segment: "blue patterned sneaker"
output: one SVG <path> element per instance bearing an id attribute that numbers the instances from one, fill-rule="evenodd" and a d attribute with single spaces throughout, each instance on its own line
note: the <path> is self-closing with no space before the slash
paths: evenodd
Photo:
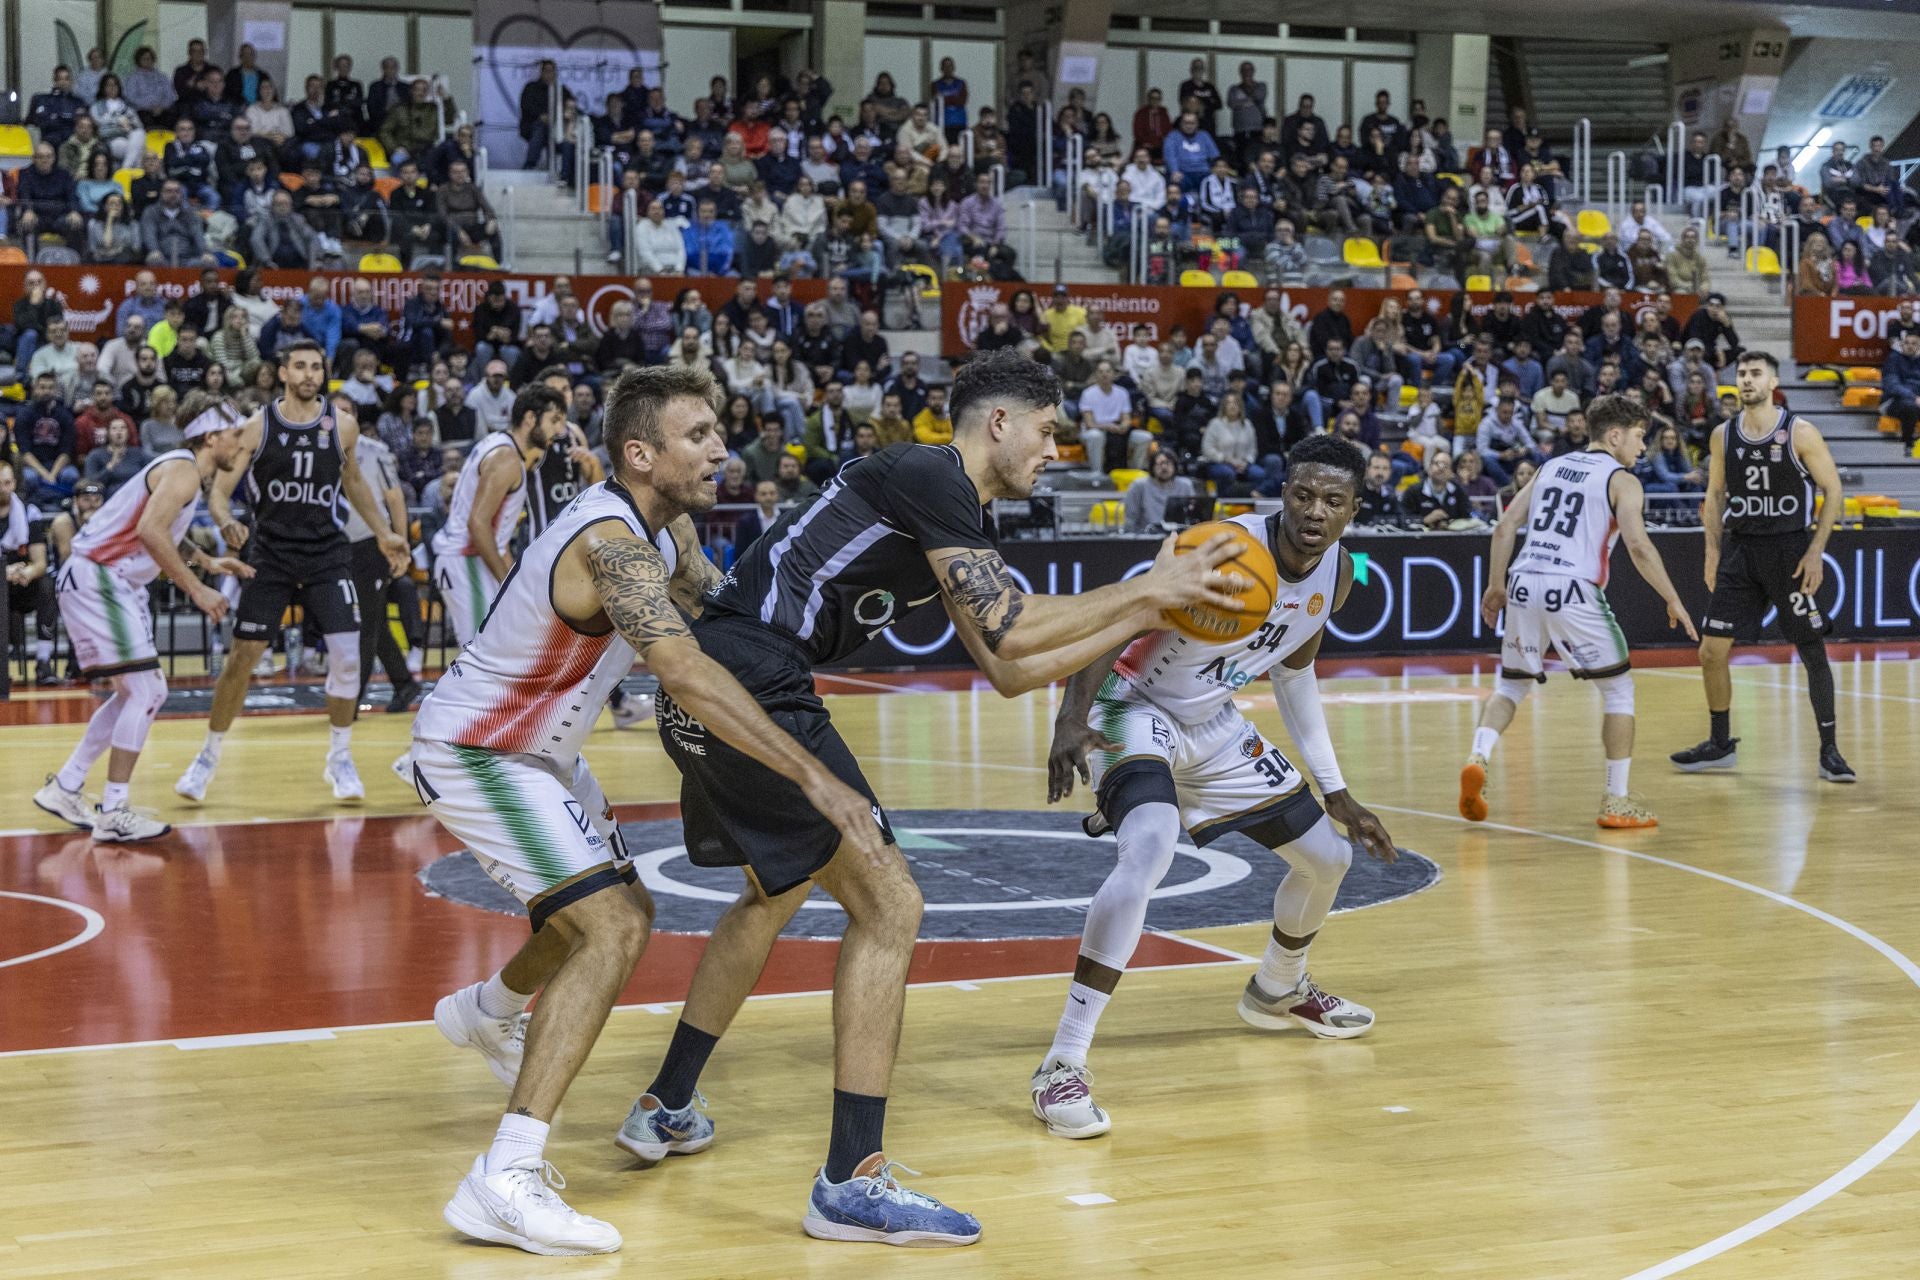
<path id="1" fill-rule="evenodd" d="M 687 1105 L 679 1110 L 669 1110 L 652 1094 L 643 1094 L 635 1103 L 614 1140 L 618 1147 L 648 1162 L 658 1162 L 670 1154 L 693 1154 L 704 1150 L 714 1142 L 715 1124 L 704 1112 L 707 1101 L 697 1090 Z"/>
<path id="2" fill-rule="evenodd" d="M 981 1237 L 980 1223 L 972 1215 L 951 1209 L 929 1196 L 903 1188 L 894 1176 L 894 1170 L 917 1175 L 916 1171 L 889 1161 L 878 1152 L 864 1160 L 845 1183 L 828 1183 L 823 1170 L 817 1175 L 802 1228 L 815 1239 L 851 1242 L 871 1242 L 912 1247 L 948 1247 L 972 1244 Z"/>

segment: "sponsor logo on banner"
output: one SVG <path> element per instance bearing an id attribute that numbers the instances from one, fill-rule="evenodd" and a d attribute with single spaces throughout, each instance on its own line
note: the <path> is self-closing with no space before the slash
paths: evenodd
<path id="1" fill-rule="evenodd" d="M 1806 363 L 1857 364 L 1880 365 L 1890 350 L 1889 330 L 1897 320 L 1902 299 L 1890 297 L 1854 296 L 1844 297 L 1804 296 L 1794 299 L 1792 354 L 1795 360 Z"/>

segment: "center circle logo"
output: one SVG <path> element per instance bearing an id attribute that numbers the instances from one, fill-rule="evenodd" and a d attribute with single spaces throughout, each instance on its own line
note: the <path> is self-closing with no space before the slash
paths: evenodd
<path id="1" fill-rule="evenodd" d="M 926 903 L 919 937 L 928 940 L 990 940 L 1079 935 L 1093 895 L 1114 865 L 1115 839 L 1084 835 L 1079 812 L 1063 810 L 895 810 L 887 815 Z M 1182 837 L 1170 869 L 1148 906 L 1149 928 L 1176 930 L 1270 922 L 1275 891 L 1288 868 L 1282 858 L 1242 835 L 1227 835 L 1204 849 Z M 673 933 L 707 933 L 740 891 L 743 879 L 737 867 L 705 868 L 690 864 L 678 820 L 623 823 L 620 831 L 638 873 L 657 901 L 656 927 Z M 1357 851 L 1335 903 L 1335 912 L 1364 908 L 1417 893 L 1439 880 L 1439 868 L 1418 853 L 1403 849 L 1397 864 L 1382 864 Z M 463 852 L 439 859 L 420 874 L 428 891 L 469 906 L 515 914 L 523 909 Z M 816 889 L 784 931 L 787 936 L 833 938 L 841 935 L 847 918 L 831 898 Z"/>

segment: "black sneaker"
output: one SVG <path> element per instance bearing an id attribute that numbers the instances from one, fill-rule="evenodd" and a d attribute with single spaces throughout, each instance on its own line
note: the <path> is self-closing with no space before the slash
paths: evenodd
<path id="1" fill-rule="evenodd" d="M 410 680 L 395 690 L 386 708 L 388 713 L 398 714 L 410 710 L 414 702 L 421 696 L 422 684 L 417 680 Z"/>
<path id="2" fill-rule="evenodd" d="M 61 679 L 53 663 L 45 661 L 37 661 L 35 665 L 35 684 L 44 687 L 56 686 L 62 683 Z"/>
<path id="3" fill-rule="evenodd" d="M 1709 739 L 1691 748 L 1670 754 L 1670 759 L 1682 772 L 1696 772 L 1714 769 L 1733 769 L 1737 763 L 1736 745 L 1739 739 L 1731 739 L 1724 743 L 1719 743 Z"/>
<path id="4" fill-rule="evenodd" d="M 1836 746 L 1829 745 L 1822 748 L 1819 758 L 1819 775 L 1821 779 L 1830 782 L 1848 784 L 1856 782 L 1856 774 L 1840 754 Z"/>

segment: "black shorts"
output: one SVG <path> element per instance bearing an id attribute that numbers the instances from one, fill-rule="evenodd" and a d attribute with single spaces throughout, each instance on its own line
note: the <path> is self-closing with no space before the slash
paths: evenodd
<path id="1" fill-rule="evenodd" d="M 1801 593 L 1793 572 L 1811 543 L 1810 529 L 1782 534 L 1744 537 L 1730 533 L 1724 540 L 1717 575 L 1701 632 L 1711 636 L 1729 636 L 1748 643 L 1757 637 L 1769 607 L 1778 610 L 1777 625 L 1787 641 L 1796 645 L 1822 639 L 1831 626 L 1831 620 L 1822 614 L 1816 601 Z"/>
<path id="2" fill-rule="evenodd" d="M 235 640 L 272 641 L 289 606 L 298 602 L 304 609 L 304 627 L 309 634 L 334 635 L 360 631 L 360 614 L 349 545 L 343 538 L 337 546 L 316 554 L 290 551 L 250 541 L 246 558 L 256 571 L 255 577 L 243 581 L 235 619 Z"/>
<path id="3" fill-rule="evenodd" d="M 662 689 L 655 703 L 658 725 L 667 753 L 682 774 L 682 819 L 689 860 L 697 866 L 750 866 L 765 892 L 775 896 L 802 884 L 832 859 L 842 840 L 837 828 L 814 809 L 796 783 L 722 741 L 681 708 Z M 751 693 L 768 716 L 844 783 L 869 798 L 886 842 L 895 839 L 873 792 L 813 688 L 810 658 L 798 641 L 755 620 L 721 617 L 695 624 L 695 634 L 704 652 L 724 667 Z"/>

